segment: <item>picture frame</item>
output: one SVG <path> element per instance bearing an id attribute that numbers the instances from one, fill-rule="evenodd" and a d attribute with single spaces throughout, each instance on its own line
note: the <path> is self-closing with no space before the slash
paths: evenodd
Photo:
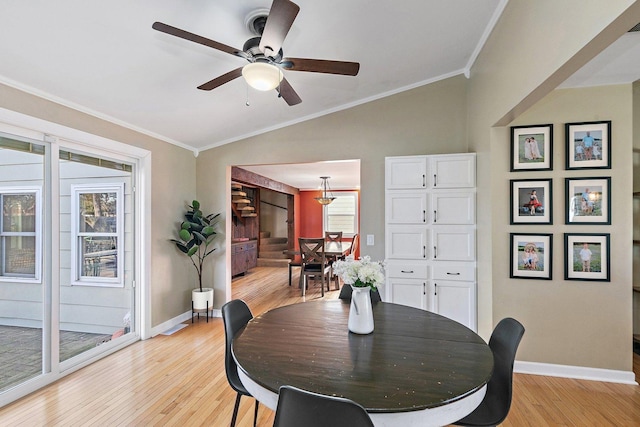
<path id="1" fill-rule="evenodd" d="M 565 224 L 588 224 L 611 225 L 611 177 L 595 177 L 593 178 L 566 178 L 565 181 Z"/>
<path id="2" fill-rule="evenodd" d="M 566 151 L 566 169 L 611 169 L 611 121 L 594 121 L 596 122 L 573 123 L 565 123 Z"/>
<path id="3" fill-rule="evenodd" d="M 510 224 L 553 224 L 552 205 L 552 179 L 523 179 L 521 180 L 510 180 L 510 201 L 511 205 L 510 216 Z"/>
<path id="4" fill-rule="evenodd" d="M 541 125 L 515 126 L 511 127 L 511 164 L 510 171 L 531 171 L 552 170 L 553 152 L 553 124 L 544 124 Z"/>
<path id="5" fill-rule="evenodd" d="M 610 233 L 564 233 L 565 271 L 565 280 L 577 280 L 610 282 Z"/>
<path id="6" fill-rule="evenodd" d="M 510 233 L 510 278 L 545 280 L 552 280 L 552 264 L 553 234 L 521 233 Z"/>

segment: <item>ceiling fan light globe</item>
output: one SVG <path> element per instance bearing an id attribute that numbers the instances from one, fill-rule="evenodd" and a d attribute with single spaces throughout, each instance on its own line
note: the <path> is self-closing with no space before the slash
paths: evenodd
<path id="1" fill-rule="evenodd" d="M 275 89 L 280 83 L 283 78 L 283 74 L 279 68 L 270 64 L 258 62 L 254 62 L 244 66 L 242 70 L 242 74 L 248 84 L 256 90 L 267 91 Z"/>

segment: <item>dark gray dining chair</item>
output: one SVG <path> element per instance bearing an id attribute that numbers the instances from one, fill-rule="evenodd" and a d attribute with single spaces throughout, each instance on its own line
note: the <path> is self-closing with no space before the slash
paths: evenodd
<path id="1" fill-rule="evenodd" d="M 280 386 L 275 419 L 273 427 L 373 427 L 373 423 L 365 409 L 354 401 L 343 398 L 318 394 L 290 386 Z"/>
<path id="2" fill-rule="evenodd" d="M 240 402 L 242 395 L 252 397 L 252 395 L 245 388 L 240 379 L 237 370 L 237 365 L 233 357 L 231 350 L 231 346 L 233 338 L 238 332 L 242 328 L 253 318 L 251 311 L 245 302 L 241 300 L 232 300 L 222 306 L 222 314 L 225 330 L 225 368 L 227 379 L 229 384 L 237 393 L 234 409 L 231 422 L 231 427 L 235 427 Z M 254 421 L 253 425 L 256 426 L 259 402 L 256 399 L 255 406 Z"/>
<path id="3" fill-rule="evenodd" d="M 494 367 L 492 375 L 488 383 L 484 399 L 474 411 L 454 424 L 464 426 L 495 426 L 505 420 L 509 412 L 512 400 L 512 386 L 513 368 L 517 349 L 525 330 L 522 324 L 512 318 L 505 318 L 499 322 L 492 333 L 489 343 L 494 359 Z"/>
<path id="4" fill-rule="evenodd" d="M 352 287 L 348 284 L 344 284 L 340 290 L 339 299 L 347 301 L 351 301 L 352 295 Z M 370 290 L 370 296 L 372 303 L 376 303 L 382 301 L 381 296 L 378 290 Z"/>

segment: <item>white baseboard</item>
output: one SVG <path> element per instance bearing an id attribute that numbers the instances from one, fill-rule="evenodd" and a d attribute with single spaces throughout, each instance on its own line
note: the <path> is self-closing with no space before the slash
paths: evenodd
<path id="1" fill-rule="evenodd" d="M 623 371 L 575 366 L 550 364 L 534 362 L 519 361 L 515 361 L 514 368 L 514 372 L 519 373 L 568 378 L 598 381 L 618 383 L 634 385 L 639 385 L 635 380 L 635 375 L 633 371 Z"/>
<path id="2" fill-rule="evenodd" d="M 172 328 L 176 325 L 190 320 L 192 315 L 192 311 L 188 311 L 152 328 L 151 331 L 151 337 L 158 335 Z M 221 309 L 213 309 L 210 317 L 221 317 Z"/>

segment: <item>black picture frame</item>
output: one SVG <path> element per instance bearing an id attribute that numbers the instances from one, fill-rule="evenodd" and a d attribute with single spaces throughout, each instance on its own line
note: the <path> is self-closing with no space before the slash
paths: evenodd
<path id="1" fill-rule="evenodd" d="M 597 281 L 610 282 L 610 233 L 564 233 L 564 242 L 565 271 L 564 276 L 565 280 Z M 587 250 L 588 252 L 583 255 L 582 250 Z M 584 259 L 588 256 L 588 260 Z"/>
<path id="2" fill-rule="evenodd" d="M 553 166 L 553 124 L 543 124 L 539 125 L 515 126 L 511 127 L 511 152 L 510 171 L 535 171 L 552 170 Z M 535 140 L 530 142 L 531 139 Z"/>
<path id="3" fill-rule="evenodd" d="M 510 278 L 542 280 L 552 280 L 552 267 L 553 235 L 549 233 L 510 233 Z"/>
<path id="4" fill-rule="evenodd" d="M 611 225 L 611 177 L 585 177 L 581 178 L 565 178 L 565 224 L 598 225 Z"/>
<path id="5" fill-rule="evenodd" d="M 581 169 L 611 169 L 611 121 L 592 121 L 594 122 L 570 123 L 565 123 L 566 163 L 566 170 Z"/>
<path id="6" fill-rule="evenodd" d="M 510 224 L 553 224 L 552 179 L 521 179 L 519 180 L 510 180 Z"/>

